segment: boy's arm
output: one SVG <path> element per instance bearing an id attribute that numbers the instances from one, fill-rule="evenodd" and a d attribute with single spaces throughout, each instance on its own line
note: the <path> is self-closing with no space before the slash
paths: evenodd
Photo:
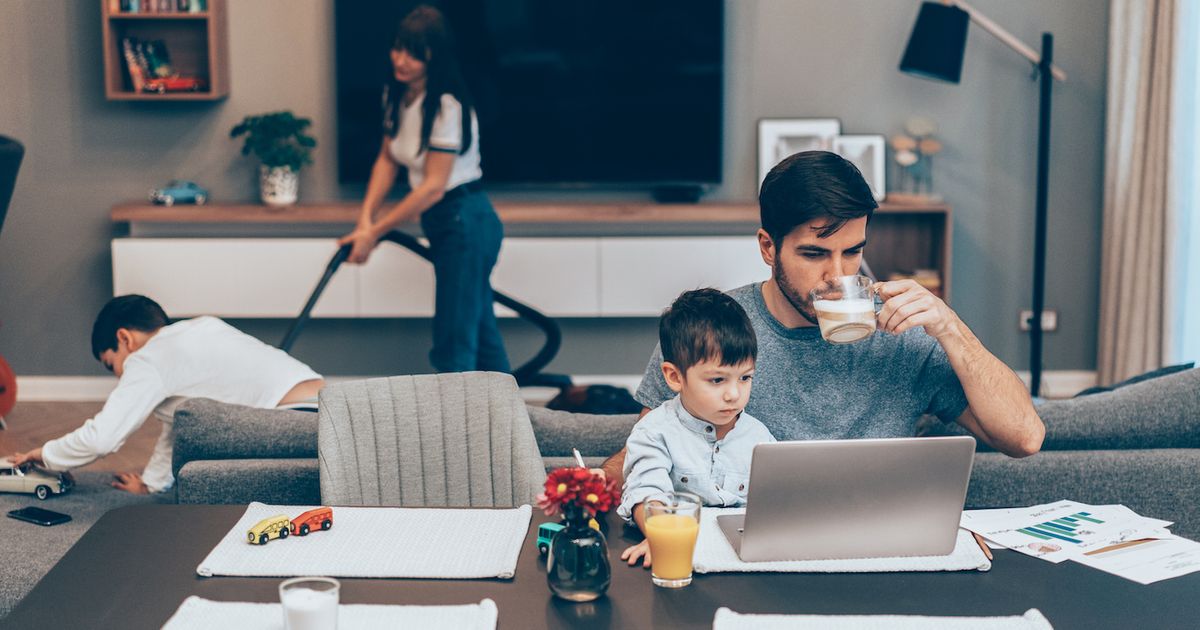
<path id="1" fill-rule="evenodd" d="M 624 465 L 624 484 L 621 504 L 618 508 L 618 514 L 627 521 L 635 518 L 634 509 L 650 497 L 670 492 L 674 489 L 670 474 L 672 463 L 669 451 L 661 434 L 648 428 L 645 424 L 638 423 L 627 441 Z"/>
<path id="2" fill-rule="evenodd" d="M 76 430 L 57 439 L 47 442 L 42 448 L 41 458 L 47 468 L 53 470 L 68 470 L 85 465 L 117 450 L 134 431 L 139 428 L 155 407 L 167 397 L 162 381 L 156 371 L 148 365 L 141 364 L 131 357 L 118 384 L 99 413 Z"/>
<path id="3" fill-rule="evenodd" d="M 153 453 L 142 474 L 140 480 L 147 490 L 152 493 L 165 491 L 173 485 L 172 462 L 174 438 L 173 422 L 163 422 L 162 431 L 155 445 Z M 136 483 L 131 487 L 127 484 L 117 487 L 128 491 L 138 493 Z"/>

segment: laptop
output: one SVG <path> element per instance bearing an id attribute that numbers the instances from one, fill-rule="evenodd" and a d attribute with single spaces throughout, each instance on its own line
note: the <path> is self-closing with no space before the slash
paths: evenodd
<path id="1" fill-rule="evenodd" d="M 949 555 L 954 548 L 975 452 L 975 439 L 968 436 L 943 437 L 804 441 L 757 444 L 752 455 L 750 486 L 745 515 L 719 515 L 717 523 L 743 561 L 803 560 Z"/>

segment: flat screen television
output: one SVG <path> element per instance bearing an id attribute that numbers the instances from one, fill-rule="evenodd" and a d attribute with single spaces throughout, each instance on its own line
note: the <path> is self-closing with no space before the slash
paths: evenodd
<path id="1" fill-rule="evenodd" d="M 720 183 L 722 162 L 723 0 L 445 0 L 426 3 L 441 7 L 452 27 L 479 118 L 484 181 L 492 187 L 645 187 Z M 391 70 L 388 54 L 397 23 L 418 1 L 335 0 L 338 161 L 340 182 L 350 184 L 366 182 L 381 141 L 381 89 Z"/>

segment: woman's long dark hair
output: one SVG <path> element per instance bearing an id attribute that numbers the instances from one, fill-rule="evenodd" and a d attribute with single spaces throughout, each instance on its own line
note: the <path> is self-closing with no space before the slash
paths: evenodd
<path id="1" fill-rule="evenodd" d="M 451 94 L 461 105 L 462 143 L 458 153 L 463 154 L 470 146 L 472 141 L 471 113 L 473 106 L 460 66 L 453 37 L 442 13 L 429 5 L 420 5 L 408 14 L 399 24 L 393 46 L 393 50 L 403 50 L 426 64 L 426 92 L 422 106 L 422 124 L 418 154 L 427 149 L 434 121 L 440 111 L 442 94 Z M 394 73 L 389 64 L 389 78 L 384 91 L 384 134 L 393 138 L 399 129 L 402 103 L 409 86 L 395 79 Z"/>

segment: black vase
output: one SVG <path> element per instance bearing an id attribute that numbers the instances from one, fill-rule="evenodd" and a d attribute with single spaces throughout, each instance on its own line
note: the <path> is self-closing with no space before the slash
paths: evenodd
<path id="1" fill-rule="evenodd" d="M 607 542 L 603 533 L 588 526 L 589 517 L 578 507 L 569 507 L 563 511 L 566 518 L 565 527 L 552 538 L 547 557 L 547 579 L 550 589 L 556 596 L 570 601 L 583 602 L 595 600 L 605 593 L 611 581 L 611 568 L 608 558 Z"/>

